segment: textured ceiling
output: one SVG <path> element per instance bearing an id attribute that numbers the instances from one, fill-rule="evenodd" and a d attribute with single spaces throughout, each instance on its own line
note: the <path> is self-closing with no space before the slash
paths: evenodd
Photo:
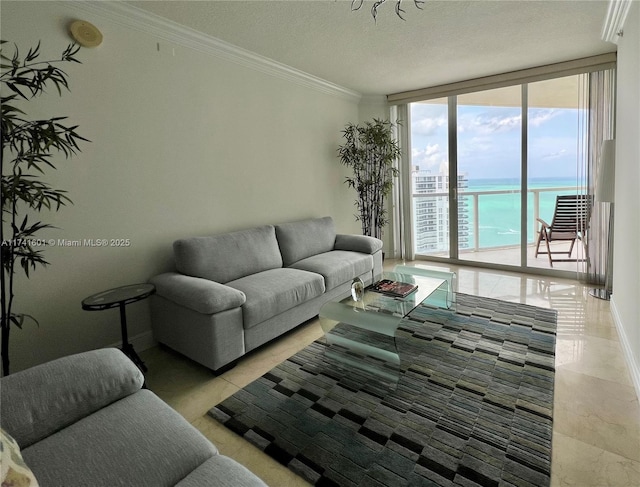
<path id="1" fill-rule="evenodd" d="M 514 0 L 489 1 L 427 0 L 422 10 L 418 10 L 411 0 L 403 0 L 406 21 L 399 20 L 394 11 L 395 0 L 390 0 L 380 8 L 376 23 L 369 13 L 372 1 L 366 1 L 361 11 L 351 12 L 349 0 L 231 1 L 135 1 L 130 4 L 183 25 L 366 95 L 383 95 L 615 51 L 615 45 L 602 41 L 600 37 L 608 6 L 608 0 Z"/>

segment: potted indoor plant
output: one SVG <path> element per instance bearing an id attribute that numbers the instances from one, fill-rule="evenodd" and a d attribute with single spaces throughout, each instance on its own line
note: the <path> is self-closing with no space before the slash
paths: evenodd
<path id="1" fill-rule="evenodd" d="M 71 202 L 64 190 L 53 188 L 43 179 L 46 170 L 56 170 L 55 154 L 63 154 L 67 159 L 79 151 L 78 142 L 86 140 L 75 132 L 77 127 L 64 125 L 65 117 L 55 117 L 38 120 L 29 120 L 24 110 L 28 102 L 44 93 L 46 88 L 53 86 L 60 95 L 63 89 L 68 90 L 67 74 L 55 64 L 73 62 L 79 62 L 75 57 L 80 47 L 72 44 L 65 49 L 59 59 L 51 61 L 40 61 L 40 44 L 31 50 L 22 58 L 16 45 L 12 57 L 7 57 L 3 51 L 7 41 L 0 41 L 2 45 L 0 78 L 1 88 L 1 139 L 0 164 L 2 204 L 2 222 L 0 230 L 2 270 L 0 277 L 1 320 L 0 324 L 1 342 L 2 376 L 9 374 L 9 337 L 12 324 L 21 328 L 27 318 L 37 323 L 34 317 L 14 311 L 14 279 L 20 267 L 27 277 L 39 265 L 48 265 L 42 254 L 46 241 L 38 238 L 39 231 L 53 227 L 32 217 L 42 210 L 57 210 L 62 206 Z"/>
<path id="2" fill-rule="evenodd" d="M 338 150 L 341 162 L 352 169 L 353 175 L 345 178 L 346 183 L 357 191 L 358 197 L 355 204 L 358 209 L 356 220 L 361 221 L 363 235 L 381 238 L 383 229 L 388 222 L 388 215 L 384 200 L 392 190 L 393 180 L 398 174 L 396 163 L 401 153 L 398 143 L 393 134 L 394 124 L 387 120 L 373 119 L 373 122 L 365 122 L 364 125 L 348 124 L 343 131 L 345 142 Z"/>

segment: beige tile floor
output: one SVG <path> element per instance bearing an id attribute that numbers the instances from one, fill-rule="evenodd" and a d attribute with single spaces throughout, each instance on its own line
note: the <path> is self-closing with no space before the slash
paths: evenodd
<path id="1" fill-rule="evenodd" d="M 610 311 L 609 303 L 589 296 L 587 287 L 572 281 L 472 268 L 443 266 L 457 272 L 460 292 L 557 309 L 559 313 L 556 358 L 552 476 L 551 486 L 603 487 L 640 487 L 640 408 Z M 217 377 L 205 368 L 163 347 L 155 347 L 140 353 L 150 369 L 147 378 L 148 386 L 216 444 L 222 453 L 236 459 L 274 487 L 303 486 L 308 484 L 241 438 L 228 431 L 206 415 L 207 410 L 249 383 L 320 336 L 321 330 L 317 320 L 311 320 L 280 339 L 247 356 L 233 369 Z M 430 263 L 420 262 L 416 266 L 439 267 Z M 390 267 L 398 262 L 388 261 L 385 266 Z"/>

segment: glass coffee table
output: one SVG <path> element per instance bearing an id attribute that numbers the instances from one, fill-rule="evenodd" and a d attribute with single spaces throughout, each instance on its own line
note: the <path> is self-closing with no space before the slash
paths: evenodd
<path id="1" fill-rule="evenodd" d="M 329 302 L 322 306 L 319 313 L 320 322 L 327 344 L 325 356 L 335 365 L 343 369 L 356 369 L 359 374 L 378 381 L 387 387 L 395 388 L 399 379 L 400 359 L 395 336 L 400 323 L 420 304 L 449 309 L 454 303 L 455 273 L 412 266 L 396 266 L 392 272 L 384 272 L 383 278 L 417 285 L 417 290 L 402 298 L 389 296 L 372 290 L 372 286 L 367 287 L 361 300 L 355 301 L 351 296 L 337 302 Z"/>

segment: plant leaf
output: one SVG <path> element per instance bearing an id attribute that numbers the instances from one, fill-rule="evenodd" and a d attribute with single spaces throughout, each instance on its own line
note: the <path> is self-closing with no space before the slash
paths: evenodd
<path id="1" fill-rule="evenodd" d="M 21 329 L 24 323 L 27 319 L 32 321 L 39 327 L 40 325 L 37 319 L 31 315 L 19 313 L 11 313 L 10 320 L 16 326 Z"/>

